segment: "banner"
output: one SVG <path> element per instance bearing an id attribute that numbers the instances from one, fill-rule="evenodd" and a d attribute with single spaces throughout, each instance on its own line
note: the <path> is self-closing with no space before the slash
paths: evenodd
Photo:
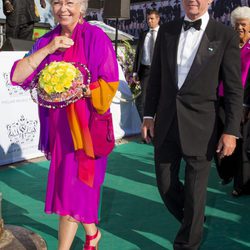
<path id="1" fill-rule="evenodd" d="M 0 165 L 3 165 L 27 159 L 39 157 L 43 155 L 38 149 L 39 137 L 39 130 L 40 130 L 37 105 L 32 100 L 28 91 L 24 91 L 21 87 L 10 85 L 10 71 L 12 66 L 15 61 L 23 57 L 26 52 L 19 52 L 0 52 L 0 62 L 1 66 L 0 71 L 0 115 L 1 119 L 0 128 Z M 131 100 L 132 96 L 124 75 L 120 66 L 119 67 L 119 77 L 120 81 L 119 88 L 111 105 L 111 110 L 113 118 L 115 139 L 121 139 L 122 137 L 140 133 L 140 128 L 141 122 L 137 110 L 133 101 L 125 101 L 127 100 Z"/>
<path id="2" fill-rule="evenodd" d="M 0 19 L 5 19 L 5 16 L 3 12 L 3 3 L 4 2 L 0 1 Z"/>
<path id="3" fill-rule="evenodd" d="M 0 165 L 3 165 L 23 160 L 42 156 L 43 154 L 38 150 L 39 134 L 40 127 L 39 126 L 38 110 L 37 105 L 32 100 L 28 91 L 24 91 L 21 87 L 15 87 L 10 84 L 9 76 L 11 68 L 14 62 L 24 56 L 25 52 L 0 52 L 0 62 L 1 66 L 0 71 L 0 115 L 1 119 L 0 128 Z"/>

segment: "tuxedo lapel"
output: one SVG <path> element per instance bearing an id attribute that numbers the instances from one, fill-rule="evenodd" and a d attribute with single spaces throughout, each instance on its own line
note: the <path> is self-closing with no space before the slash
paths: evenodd
<path id="1" fill-rule="evenodd" d="M 183 21 L 179 22 L 173 27 L 172 32 L 165 34 L 167 53 L 166 58 L 167 56 L 168 66 L 169 66 L 173 81 L 177 88 L 178 75 L 177 72 L 177 55 L 178 43 L 182 26 L 182 22 Z"/>
<path id="2" fill-rule="evenodd" d="M 192 81 L 192 79 L 195 79 L 197 75 L 199 75 L 201 70 L 205 67 L 207 63 L 214 54 L 217 53 L 217 49 L 218 49 L 221 42 L 222 41 L 213 41 L 213 22 L 210 20 L 205 31 L 199 46 L 197 53 L 195 57 L 192 65 L 184 83 L 182 87 L 185 87 L 188 83 Z"/>

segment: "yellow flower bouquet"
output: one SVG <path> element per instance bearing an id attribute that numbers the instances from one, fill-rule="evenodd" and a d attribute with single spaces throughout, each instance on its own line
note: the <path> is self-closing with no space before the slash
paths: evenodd
<path id="1" fill-rule="evenodd" d="M 85 85 L 84 82 L 84 75 L 82 71 L 87 73 L 87 83 L 91 82 L 90 81 L 90 73 L 86 66 L 82 64 L 72 63 L 62 61 L 60 62 L 52 62 L 43 69 L 37 76 L 34 81 L 35 85 L 35 88 L 31 89 L 31 96 L 33 100 L 41 106 L 49 108 L 61 108 L 66 106 L 73 102 L 77 101 L 79 99 L 83 96 L 82 90 Z"/>

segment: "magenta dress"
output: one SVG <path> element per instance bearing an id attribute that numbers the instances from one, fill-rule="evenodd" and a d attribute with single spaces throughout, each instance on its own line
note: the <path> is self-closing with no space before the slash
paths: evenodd
<path id="1" fill-rule="evenodd" d="M 250 59 L 249 61 L 250 55 L 250 38 L 241 49 L 240 51 L 241 61 L 241 67 L 242 85 L 244 89 L 245 87 L 246 81 L 248 74 L 248 72 L 250 68 Z M 219 96 L 224 96 L 224 92 L 223 85 L 224 84 L 220 83 L 219 88 Z"/>
<path id="2" fill-rule="evenodd" d="M 50 110 L 50 119 L 52 119 L 55 126 L 51 129 L 56 129 L 57 133 L 55 134 L 53 152 L 51 152 L 51 161 L 49 170 L 46 196 L 45 211 L 47 213 L 55 213 L 61 215 L 69 215 L 78 221 L 86 223 L 98 223 L 98 212 L 100 191 L 100 187 L 104 181 L 107 159 L 106 157 L 101 157 L 95 161 L 95 169 L 94 187 L 89 187 L 78 179 L 78 163 L 75 157 L 74 148 L 65 110 L 66 109 L 57 109 L 55 110 Z"/>
<path id="3" fill-rule="evenodd" d="M 70 128 L 67 118 L 66 108 L 58 109 L 48 109 L 43 107 L 39 107 L 40 129 L 40 140 L 39 147 L 46 155 L 50 161 L 50 167 L 48 177 L 45 207 L 45 212 L 50 214 L 53 213 L 64 216 L 68 215 L 80 222 L 85 223 L 98 223 L 98 211 L 101 186 L 104 180 L 107 162 L 107 157 L 101 157 L 94 160 L 95 169 L 93 186 L 91 187 L 80 180 L 78 174 L 78 163 L 75 151 Z M 92 75 L 92 81 L 96 89 L 102 87 L 97 84 L 100 80 L 106 84 L 117 82 L 118 88 L 118 71 L 117 62 L 111 42 L 104 32 L 96 27 L 85 22 L 82 24 L 77 24 L 73 34 L 77 35 L 74 39 L 78 58 L 82 63 L 86 63 Z M 25 80 L 21 86 L 25 89 L 29 89 L 33 77 L 49 63 L 53 61 L 62 61 L 64 57 L 64 52 L 57 52 L 52 55 L 48 56 L 30 76 Z M 46 45 L 56 36 L 60 35 L 61 27 L 57 26 L 56 28 L 39 39 L 29 53 L 33 53 Z M 90 114 L 93 107 L 91 107 L 93 100 L 87 99 L 84 104 L 86 118 L 89 120 Z M 11 73 L 11 79 L 16 66 L 17 62 L 14 63 Z M 13 86 L 18 83 L 12 82 Z M 116 93 L 112 93 L 111 97 Z"/>

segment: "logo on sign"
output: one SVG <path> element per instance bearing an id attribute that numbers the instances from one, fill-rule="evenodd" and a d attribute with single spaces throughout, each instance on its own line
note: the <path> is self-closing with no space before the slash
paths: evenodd
<path id="1" fill-rule="evenodd" d="M 10 82 L 10 78 L 9 73 L 3 72 L 3 78 L 5 82 L 5 85 L 8 90 L 9 95 L 14 96 L 20 96 L 26 94 L 24 90 L 21 87 L 17 86 L 12 86 Z"/>
<path id="2" fill-rule="evenodd" d="M 38 121 L 36 120 L 29 120 L 24 117 L 24 115 L 21 115 L 20 119 L 15 122 L 14 122 L 11 124 L 7 124 L 8 137 L 12 143 L 18 143 L 23 144 L 28 142 L 32 142 L 34 140 L 37 130 Z"/>

